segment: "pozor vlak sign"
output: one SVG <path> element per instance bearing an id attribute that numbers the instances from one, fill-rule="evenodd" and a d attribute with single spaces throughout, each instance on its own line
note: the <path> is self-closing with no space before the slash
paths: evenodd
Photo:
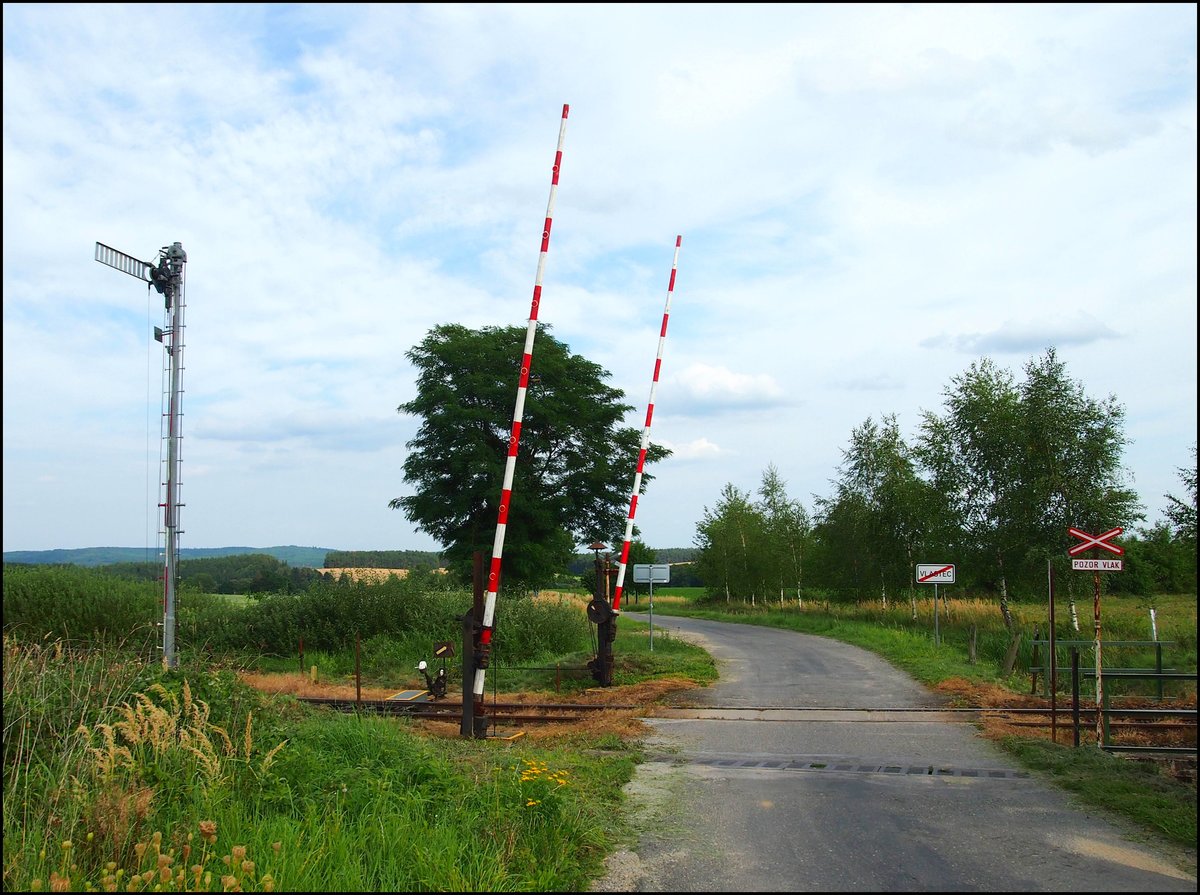
<path id="1" fill-rule="evenodd" d="M 1077 554 L 1094 549 L 1103 550 L 1118 556 L 1123 555 L 1123 548 L 1109 541 L 1124 532 L 1122 527 L 1117 527 L 1098 535 L 1093 535 L 1073 527 L 1068 529 L 1070 535 L 1082 541 L 1070 547 L 1068 552 L 1072 559 L 1072 569 L 1087 571 L 1123 571 L 1123 560 L 1107 558 L 1078 558 Z"/>

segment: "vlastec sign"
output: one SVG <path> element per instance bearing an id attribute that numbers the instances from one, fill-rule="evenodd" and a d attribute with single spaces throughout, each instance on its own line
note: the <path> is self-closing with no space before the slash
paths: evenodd
<path id="1" fill-rule="evenodd" d="M 917 583 L 935 584 L 953 584 L 955 580 L 955 566 L 951 564 L 917 564 L 916 569 Z"/>
<path id="2" fill-rule="evenodd" d="M 916 577 L 917 583 L 930 584 L 934 585 L 934 621 L 935 645 L 940 645 L 940 636 L 938 610 L 938 584 L 953 584 L 955 580 L 955 564 L 938 563 L 936 564 L 917 564 L 916 569 Z M 914 620 L 916 617 L 916 609 L 914 603 Z"/>

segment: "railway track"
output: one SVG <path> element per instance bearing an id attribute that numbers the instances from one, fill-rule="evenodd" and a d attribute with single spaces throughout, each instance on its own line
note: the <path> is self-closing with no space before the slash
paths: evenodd
<path id="1" fill-rule="evenodd" d="M 689 717 L 732 720 L 753 720 L 787 722 L 821 721 L 886 723 L 890 722 L 943 721 L 956 717 L 966 721 L 985 716 L 1002 719 L 1012 726 L 1049 727 L 1052 723 L 1050 709 L 1038 707 L 881 707 L 864 708 L 803 706 L 797 707 L 735 705 L 708 705 L 692 703 L 652 704 L 618 703 L 607 704 L 585 703 L 488 701 L 484 711 L 492 721 L 499 723 L 548 724 L 577 722 L 589 715 L 602 711 L 635 711 L 647 717 Z M 451 720 L 462 718 L 462 702 L 454 700 L 403 701 L 391 699 L 363 699 L 320 697 L 298 697 L 299 701 L 343 712 L 361 711 L 399 715 L 413 718 Z M 1161 733 L 1195 731 L 1198 717 L 1195 709 L 1141 708 L 1110 711 L 1108 727 L 1125 731 L 1138 730 Z M 1094 724 L 1095 708 L 1079 708 L 1080 724 Z M 1057 710 L 1058 725 L 1065 728 L 1071 724 L 1072 711 L 1068 708 Z"/>

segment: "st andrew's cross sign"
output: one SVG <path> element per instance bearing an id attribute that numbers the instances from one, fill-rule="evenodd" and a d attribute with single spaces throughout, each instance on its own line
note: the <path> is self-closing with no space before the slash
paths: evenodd
<path id="1" fill-rule="evenodd" d="M 1113 538 L 1123 533 L 1123 528 L 1117 527 L 1098 535 L 1093 535 L 1071 526 L 1068 530 L 1070 535 L 1082 541 L 1070 547 L 1068 551 L 1070 556 L 1075 557 L 1084 551 L 1092 549 L 1102 549 L 1118 556 L 1123 555 L 1124 549 L 1120 546 L 1109 542 Z M 1101 571 L 1123 571 L 1123 561 L 1118 559 L 1072 558 L 1072 570 Z"/>

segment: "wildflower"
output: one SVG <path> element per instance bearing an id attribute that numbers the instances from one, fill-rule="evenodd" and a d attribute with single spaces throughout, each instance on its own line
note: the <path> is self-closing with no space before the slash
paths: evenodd
<path id="1" fill-rule="evenodd" d="M 274 852 L 279 853 L 281 849 L 281 845 L 282 845 L 281 841 L 277 841 L 272 844 L 272 848 Z"/>
<path id="2" fill-rule="evenodd" d="M 199 829 L 201 834 L 205 841 L 211 844 L 216 840 L 216 825 L 215 821 L 208 820 L 199 822 Z"/>

